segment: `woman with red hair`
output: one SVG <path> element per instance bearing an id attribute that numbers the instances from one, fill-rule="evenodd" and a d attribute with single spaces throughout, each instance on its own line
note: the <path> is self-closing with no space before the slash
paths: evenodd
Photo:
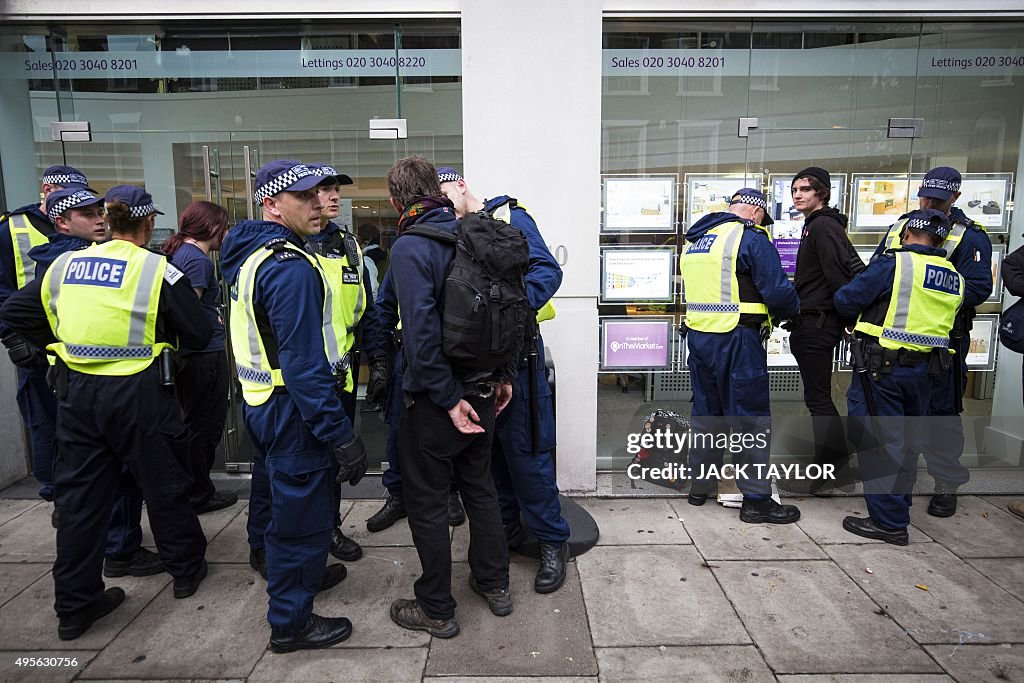
<path id="1" fill-rule="evenodd" d="M 210 477 L 217 447 L 223 432 L 228 406 L 228 369 L 224 352 L 225 328 L 220 308 L 220 285 L 209 252 L 218 250 L 228 229 L 228 215 L 224 208 L 208 201 L 196 201 L 187 206 L 179 218 L 179 231 L 164 243 L 162 250 L 174 265 L 188 277 L 214 327 L 214 334 L 209 344 L 203 349 L 180 348 L 178 352 L 179 366 L 175 379 L 177 395 L 182 407 L 183 418 L 190 431 L 190 461 L 193 483 L 190 493 L 190 501 L 197 515 L 228 507 L 237 502 L 237 494 L 217 491 Z"/>

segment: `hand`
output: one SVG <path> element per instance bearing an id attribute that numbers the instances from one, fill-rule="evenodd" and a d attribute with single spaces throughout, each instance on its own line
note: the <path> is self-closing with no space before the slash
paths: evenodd
<path id="1" fill-rule="evenodd" d="M 457 430 L 464 434 L 471 434 L 482 433 L 486 430 L 478 424 L 480 418 L 470 404 L 465 399 L 461 399 L 458 403 L 447 412 Z"/>
<path id="2" fill-rule="evenodd" d="M 500 414 L 507 406 L 512 399 L 513 391 L 511 383 L 503 382 L 495 388 L 496 398 L 496 414 Z"/>
<path id="3" fill-rule="evenodd" d="M 369 403 L 380 403 L 387 398 L 390 387 L 391 373 L 389 360 L 387 354 L 376 354 L 369 360 L 369 377 L 366 390 L 366 401 Z"/>
<path id="4" fill-rule="evenodd" d="M 0 340 L 7 348 L 11 362 L 18 367 L 25 369 L 31 369 L 46 366 L 45 354 L 21 335 L 15 332 L 10 332 Z"/>
<path id="5" fill-rule="evenodd" d="M 352 441 L 345 445 L 335 448 L 335 455 L 339 468 L 336 479 L 337 483 L 347 482 L 352 485 L 356 485 L 365 474 L 368 468 L 367 454 L 364 443 L 357 434 Z"/>

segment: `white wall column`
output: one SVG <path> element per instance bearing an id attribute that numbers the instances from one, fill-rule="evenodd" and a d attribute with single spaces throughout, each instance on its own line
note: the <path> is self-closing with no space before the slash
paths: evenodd
<path id="1" fill-rule="evenodd" d="M 555 299 L 558 314 L 542 328 L 557 369 L 558 483 L 564 491 L 596 490 L 596 444 L 598 335 L 596 302 L 598 279 L 598 239 L 600 215 L 600 167 L 602 4 L 591 0 L 526 0 L 507 6 L 484 0 L 462 1 L 462 48 L 464 173 L 478 197 L 511 194 L 528 206 L 549 246 L 565 246 L 564 281 Z"/>

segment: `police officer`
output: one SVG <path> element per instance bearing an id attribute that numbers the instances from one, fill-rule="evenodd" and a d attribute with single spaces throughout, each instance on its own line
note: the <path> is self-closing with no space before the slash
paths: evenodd
<path id="1" fill-rule="evenodd" d="M 375 316 L 363 314 L 373 308 L 373 297 L 366 265 L 355 234 L 334 222 L 340 212 L 340 185 L 352 185 L 352 179 L 329 165 L 313 164 L 309 168 L 322 178 L 317 190 L 322 206 L 320 232 L 306 237 L 307 246 L 317 258 L 332 291 L 333 329 L 338 336 L 337 343 L 343 355 L 341 364 L 333 369 L 337 378 L 336 388 L 349 421 L 354 425 L 356 409 L 356 382 L 354 357 L 356 353 L 357 331 L 366 334 L 365 326 L 375 324 Z M 330 551 L 333 556 L 344 561 L 357 561 L 363 554 L 362 547 L 343 533 L 340 514 L 341 484 L 335 483 L 335 514 Z"/>
<path id="2" fill-rule="evenodd" d="M 119 494 L 115 501 L 108 529 L 103 572 L 106 577 L 113 578 L 127 575 L 146 576 L 163 572 L 164 568 L 158 555 L 142 546 L 141 518 L 143 498 L 129 468 L 125 466 L 118 486 Z M 72 188 L 50 192 L 45 202 L 51 208 L 69 198 L 74 198 L 80 204 L 52 217 L 55 230 L 48 241 L 31 249 L 29 255 L 36 265 L 36 277 L 41 278 L 56 259 L 66 252 L 84 249 L 107 238 L 108 228 L 104 219 L 103 199 L 75 194 L 86 190 Z M 129 194 L 144 193 L 143 189 L 132 186 L 119 186 L 111 189 L 107 196 L 115 199 L 122 189 Z M 51 390 L 37 399 L 52 404 L 50 410 L 56 417 L 57 401 Z M 151 197 L 147 194 L 133 205 L 147 205 L 152 203 Z M 43 353 L 37 355 L 43 365 L 48 365 Z"/>
<path id="3" fill-rule="evenodd" d="M 773 318 L 789 318 L 797 313 L 799 300 L 784 271 L 764 224 L 771 224 L 764 193 L 747 187 L 733 194 L 729 212 L 708 213 L 686 232 L 687 247 L 680 262 L 685 291 L 688 352 L 687 362 L 693 385 L 693 429 L 696 434 L 741 433 L 745 441 L 742 462 L 748 465 L 746 477 L 736 477 L 743 497 L 740 519 L 746 523 L 795 523 L 801 515 L 795 506 L 780 504 L 771 499 L 771 484 L 764 471 L 770 460 L 770 414 L 767 360 L 763 341 L 770 332 Z M 692 505 L 703 505 L 714 484 L 705 467 L 722 464 L 723 452 L 702 439 L 691 446 L 689 466 L 694 480 L 688 500 Z"/>
<path id="4" fill-rule="evenodd" d="M 815 452 L 814 462 L 819 465 L 830 464 L 836 468 L 838 482 L 822 479 L 810 481 L 807 490 L 798 482 L 779 483 L 782 487 L 801 492 L 822 492 L 826 486 L 852 484 L 854 480 L 847 465 L 849 458 L 843 422 L 832 399 L 832 368 L 835 351 L 847 322 L 839 317 L 832 304 L 833 293 L 848 282 L 863 266 L 846 233 L 848 218 L 830 205 L 831 179 L 827 170 L 812 166 L 797 172 L 791 184 L 792 201 L 795 209 L 803 213 L 805 220 L 796 261 L 794 285 L 800 300 L 800 312 L 786 326 L 790 331 L 790 346 L 798 364 L 804 389 L 804 401 L 811 415 Z"/>
<path id="5" fill-rule="evenodd" d="M 202 347 L 213 334 L 187 279 L 162 256 L 142 248 L 152 237 L 154 205 L 125 204 L 126 195 L 115 195 L 106 203 L 112 241 L 60 255 L 44 275 L 10 298 L 0 310 L 0 319 L 38 345 L 44 345 L 57 356 L 55 387 L 58 400 L 57 444 L 60 453 L 55 472 L 55 499 L 61 511 L 53 573 L 59 638 L 73 640 L 124 601 L 124 591 L 117 587 L 104 590 L 101 574 L 104 538 L 123 465 L 127 465 L 143 492 L 160 558 L 174 578 L 174 597 L 183 598 L 193 595 L 208 571 L 204 556 L 207 541 L 188 500 L 187 431 L 180 418 L 180 409 L 156 359 L 180 342 Z M 47 204 L 51 220 L 73 208 L 97 203 L 99 198 L 81 189 Z"/>
<path id="6" fill-rule="evenodd" d="M 960 461 L 964 445 L 963 423 L 960 416 L 967 379 L 966 357 L 969 350 L 972 323 L 977 307 L 990 296 L 993 286 L 991 262 L 992 246 L 984 227 L 966 216 L 955 204 L 960 195 L 961 175 L 955 168 L 937 167 L 928 171 L 918 191 L 920 209 L 935 209 L 949 216 L 952 226 L 942 245 L 947 258 L 964 280 L 964 302 L 956 318 L 950 338 L 954 361 L 951 366 L 933 379 L 928 415 L 940 418 L 931 421 L 924 438 L 924 454 L 928 471 L 935 481 L 934 494 L 927 509 L 928 514 L 939 517 L 948 517 L 955 514 L 957 506 L 956 490 L 970 479 L 970 472 Z M 876 250 L 874 258 L 886 250 L 897 246 L 907 219 L 906 215 L 892 226 Z"/>
<path id="7" fill-rule="evenodd" d="M 45 199 L 52 192 L 63 189 L 89 189 L 86 176 L 70 166 L 48 166 L 41 179 L 42 203 L 23 206 L 0 218 L 0 304 L 35 278 L 35 265 L 29 255 L 31 249 L 46 243 L 55 230 L 46 212 Z M 26 354 L 26 345 L 11 331 L 0 325 L 0 337 L 12 353 L 12 360 L 18 367 L 17 402 L 31 440 L 33 475 L 41 485 L 39 496 L 47 501 L 53 501 L 53 470 L 55 455 L 56 404 L 46 381 L 46 363 L 34 363 Z M 57 513 L 55 508 L 53 526 L 57 527 Z"/>
<path id="8" fill-rule="evenodd" d="M 228 234 L 221 248 L 222 271 L 231 288 L 230 332 L 235 363 L 244 398 L 244 420 L 256 449 L 253 467 L 251 505 L 269 509 L 269 524 L 254 524 L 250 515 L 251 563 L 265 566 L 269 603 L 268 620 L 272 628 L 270 647 L 275 652 L 327 647 L 349 638 L 352 626 L 348 618 L 325 618 L 311 612 L 315 592 L 339 583 L 346 575 L 343 564 L 325 568 L 331 538 L 334 479 L 357 483 L 366 471 L 366 453 L 336 393 L 332 365 L 342 361 L 331 306 L 332 291 L 316 259 L 305 251 L 304 238 L 320 230 L 321 205 L 315 188 L 323 179 L 297 160 L 277 160 L 264 165 L 256 174 L 254 200 L 262 208 L 263 220 L 243 221 Z"/>
<path id="9" fill-rule="evenodd" d="M 492 445 L 492 472 L 502 511 L 502 519 L 512 548 L 522 541 L 524 535 L 520 523 L 521 512 L 529 528 L 539 541 L 540 565 L 535 580 L 535 590 L 539 593 L 555 592 L 564 582 L 569 551 L 570 527 L 561 514 L 552 453 L 555 443 L 555 424 L 552 397 L 545 373 L 543 340 L 538 332 L 527 351 L 533 358 L 521 359 L 510 403 L 496 421 L 497 433 Z M 482 202 L 471 192 L 462 176 L 454 168 L 443 167 L 437 169 L 441 190 L 453 203 L 458 217 L 482 210 L 518 228 L 529 242 L 530 261 L 526 279 L 527 294 L 531 308 L 538 313 L 538 321 L 553 317 L 554 310 L 550 301 L 562 281 L 562 271 L 547 247 L 533 218 L 512 198 L 505 194 Z"/>
<path id="10" fill-rule="evenodd" d="M 851 533 L 897 545 L 907 545 L 911 493 L 916 476 L 916 464 L 923 437 L 920 421 L 912 418 L 927 415 L 933 375 L 947 372 L 950 362 L 948 350 L 950 332 L 964 293 L 963 279 L 946 258 L 941 245 L 950 232 L 950 220 L 942 211 L 923 209 L 909 213 L 902 221 L 901 247 L 888 249 L 833 297 L 837 311 L 848 319 L 860 313 L 851 344 L 856 374 L 847 394 L 851 442 L 856 443 L 869 517 L 845 517 L 842 527 Z"/>

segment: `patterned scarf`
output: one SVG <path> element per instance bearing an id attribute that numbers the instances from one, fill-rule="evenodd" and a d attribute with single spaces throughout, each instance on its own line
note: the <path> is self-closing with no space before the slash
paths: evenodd
<path id="1" fill-rule="evenodd" d="M 427 196 L 416 199 L 406 207 L 399 219 L 397 230 L 399 236 L 408 228 L 414 224 L 425 214 L 438 208 L 447 207 L 454 210 L 454 204 L 445 196 L 442 195 L 438 196 Z"/>

